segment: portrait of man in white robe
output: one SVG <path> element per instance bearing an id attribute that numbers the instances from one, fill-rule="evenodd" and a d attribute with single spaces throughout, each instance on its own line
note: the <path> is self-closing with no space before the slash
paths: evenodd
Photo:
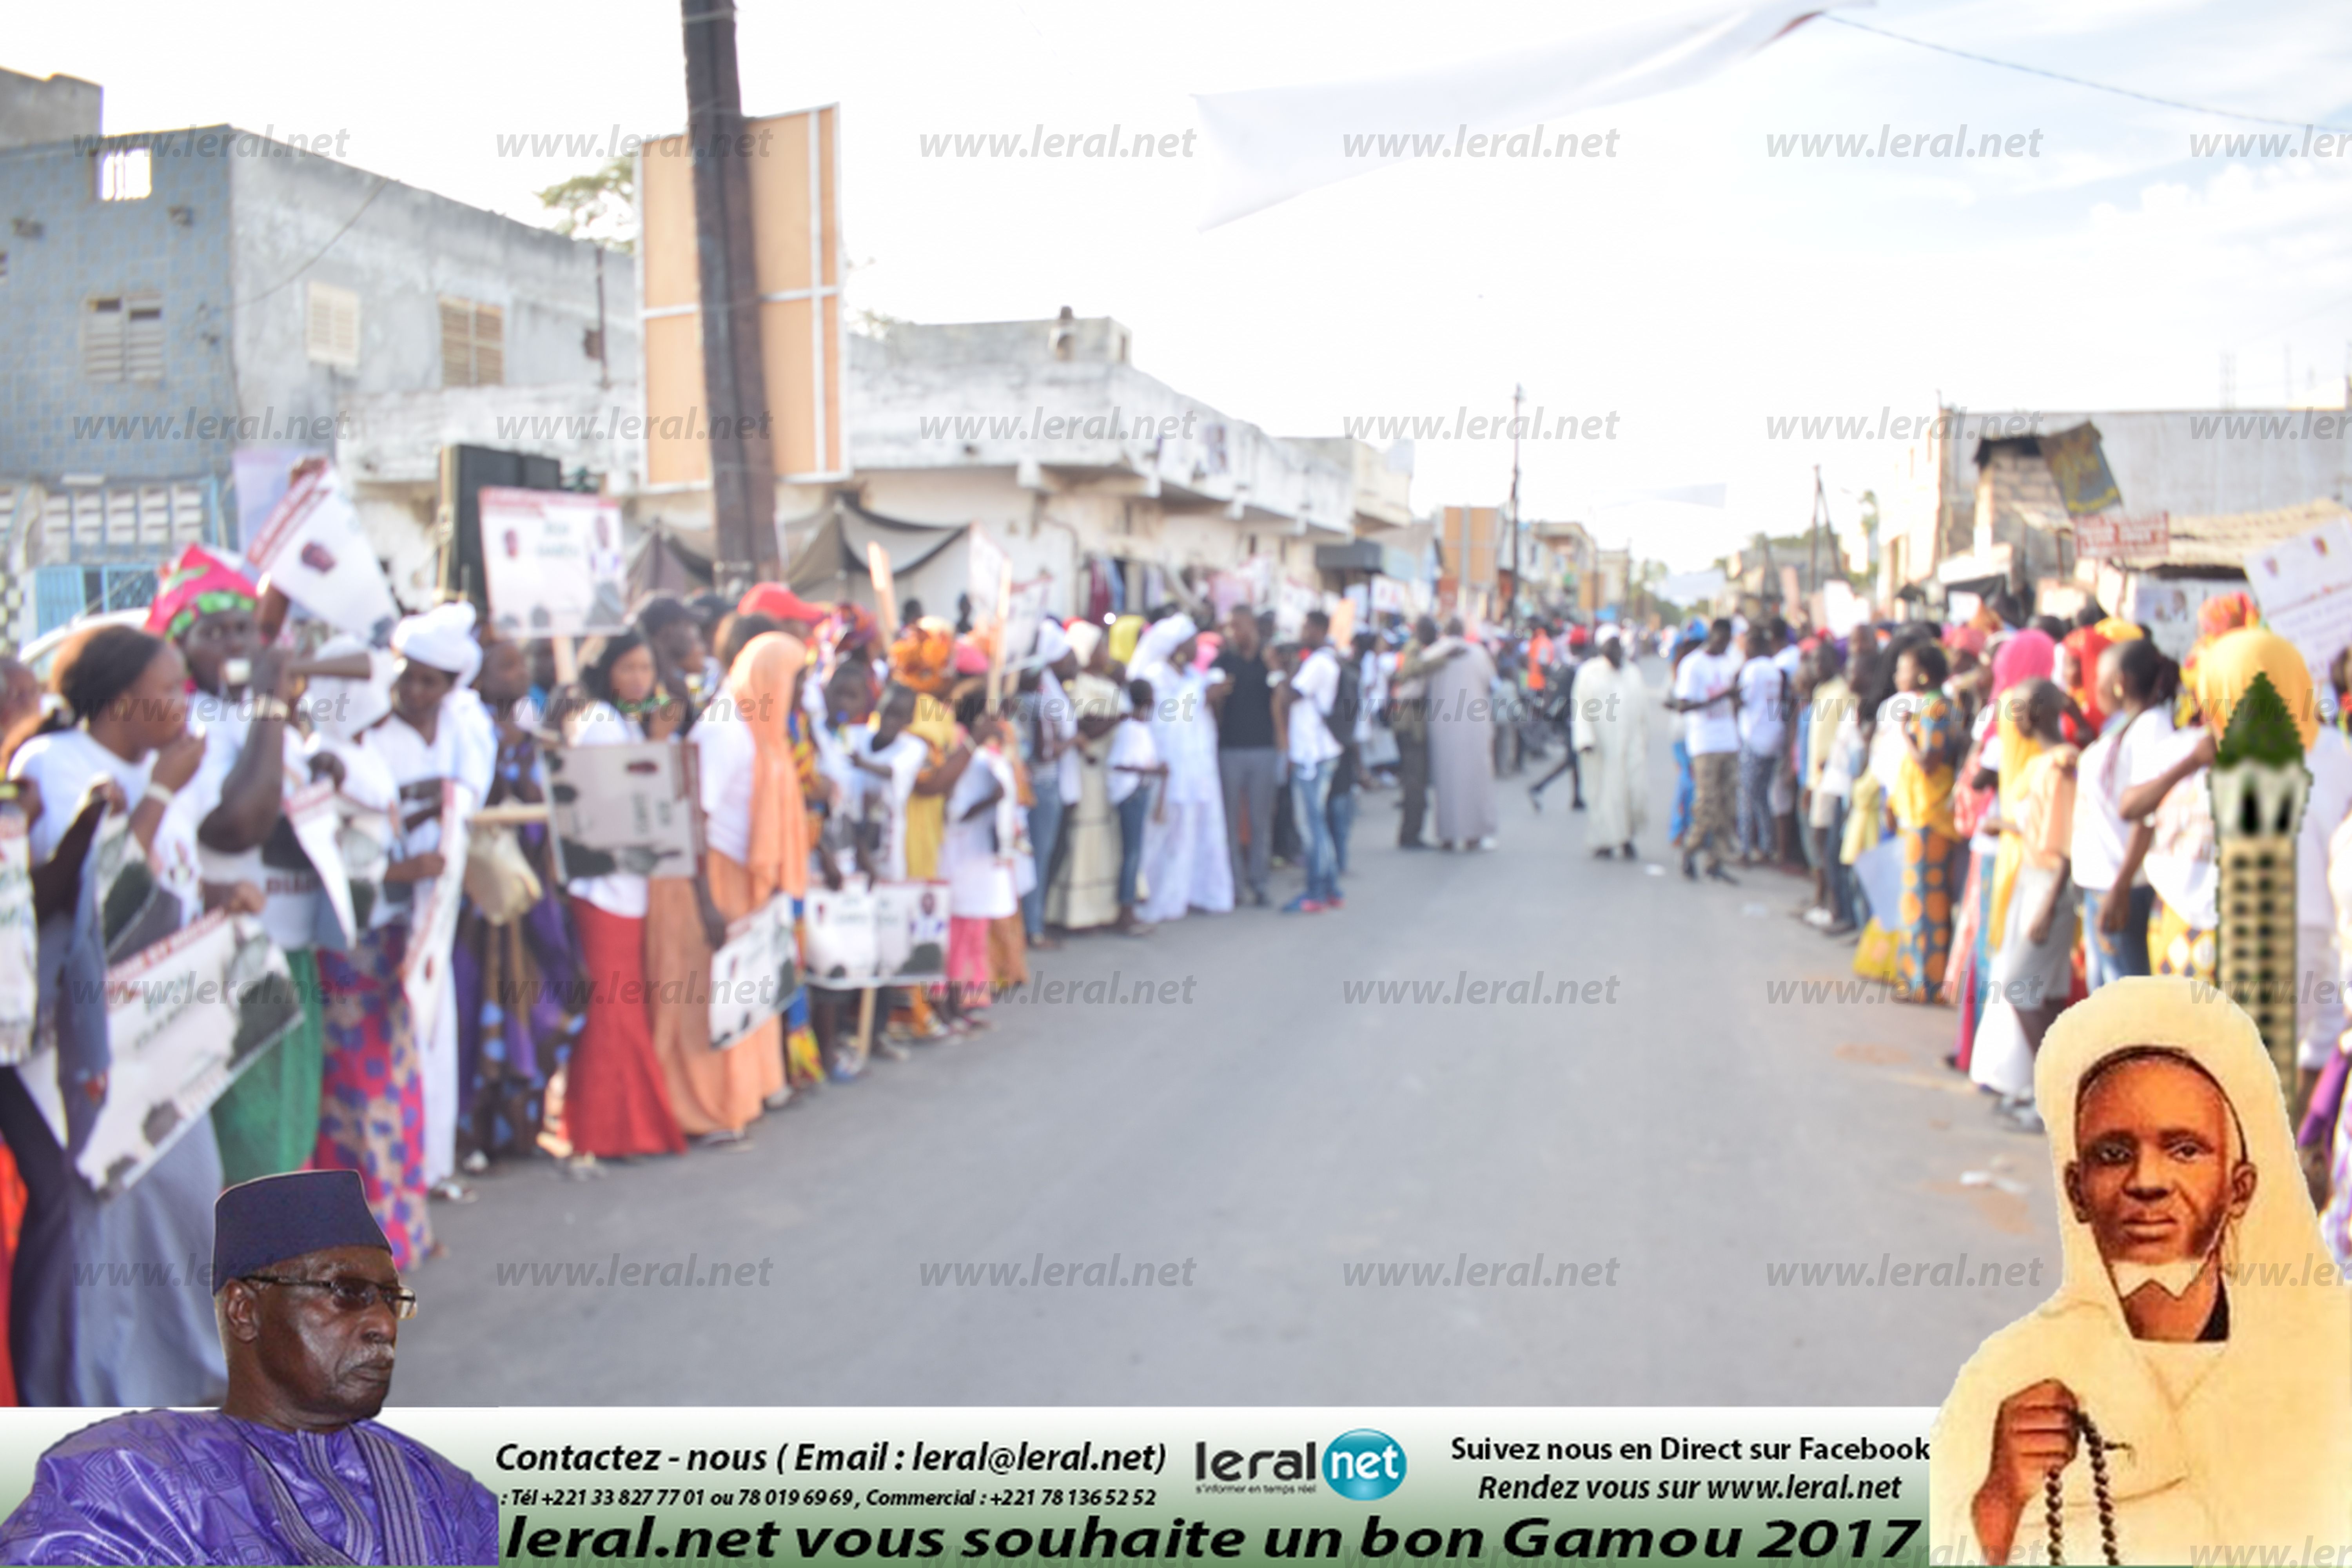
<path id="1" fill-rule="evenodd" d="M 1932 1563 L 2285 1561 L 2252 1553 L 2352 1542 L 2352 1299 L 2323 1247 L 2274 1069 L 2252 1019 L 2216 989 L 2183 978 L 2134 978 L 2110 984 L 2059 1017 L 2037 1058 L 2035 1088 L 2051 1135 L 2064 1263 L 2059 1290 L 2029 1316 L 1991 1337 L 1963 1369 L 1939 1415 L 1930 1447 Z"/>

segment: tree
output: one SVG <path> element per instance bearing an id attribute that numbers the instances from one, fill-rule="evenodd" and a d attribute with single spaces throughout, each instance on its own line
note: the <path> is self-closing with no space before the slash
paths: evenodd
<path id="1" fill-rule="evenodd" d="M 625 252 L 634 251 L 636 231 L 635 194 L 634 159 L 617 156 L 600 168 L 552 184 L 535 193 L 545 209 L 557 215 L 552 225 L 558 233 Z"/>

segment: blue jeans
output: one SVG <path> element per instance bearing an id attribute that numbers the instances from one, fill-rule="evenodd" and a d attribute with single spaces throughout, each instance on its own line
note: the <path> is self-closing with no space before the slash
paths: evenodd
<path id="1" fill-rule="evenodd" d="M 2100 912 L 2111 892 L 2083 889 L 2083 912 L 2086 984 L 2091 991 L 2119 978 L 2147 976 L 2153 973 L 2147 947 L 2147 927 L 2154 899 L 2153 888 L 2142 885 L 2129 889 L 2124 931 L 2110 936 L 2099 929 Z"/>
<path id="2" fill-rule="evenodd" d="M 1308 768 L 1295 762 L 1291 764 L 1291 793 L 1305 854 L 1307 877 L 1306 898 L 1320 901 L 1339 895 L 1333 836 L 1328 813 L 1330 788 L 1337 764 L 1333 758 Z"/>
<path id="3" fill-rule="evenodd" d="M 1121 850 L 1118 886 L 1118 901 L 1122 909 L 1131 909 L 1138 901 L 1137 891 L 1148 818 L 1155 791 L 1155 785 L 1147 780 L 1116 807 L 1119 823 Z"/>
<path id="4" fill-rule="evenodd" d="M 1052 875 L 1055 850 L 1059 839 L 1065 811 L 1059 792 L 1057 773 L 1050 766 L 1031 772 L 1031 783 L 1035 800 L 1029 811 L 1029 829 L 1035 870 L 1035 885 L 1021 900 L 1026 932 L 1034 939 L 1045 935 L 1044 908 L 1045 893 Z"/>
<path id="5" fill-rule="evenodd" d="M 1335 872 L 1334 890 L 1336 890 L 1336 876 L 1347 874 L 1349 837 L 1357 812 L 1358 794 L 1354 789 L 1333 792 L 1329 796 L 1327 814 L 1333 846 Z"/>
<path id="6" fill-rule="evenodd" d="M 1769 860 L 1777 851 L 1777 834 L 1769 799 L 1770 784 L 1779 758 L 1772 752 L 1758 753 L 1743 749 L 1738 755 L 1737 830 L 1738 847 L 1743 854 Z"/>

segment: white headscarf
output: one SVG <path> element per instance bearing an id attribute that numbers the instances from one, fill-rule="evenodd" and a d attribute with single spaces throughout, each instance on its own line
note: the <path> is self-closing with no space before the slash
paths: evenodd
<path id="1" fill-rule="evenodd" d="M 1034 668 L 1043 668 L 1055 663 L 1069 651 L 1071 645 L 1069 637 L 1058 622 L 1048 617 L 1040 621 L 1034 647 L 1027 662 Z"/>
<path id="2" fill-rule="evenodd" d="M 1082 669 L 1090 664 L 1106 634 L 1103 627 L 1089 619 L 1076 621 L 1067 628 L 1066 637 L 1069 650 L 1075 653 Z"/>
<path id="3" fill-rule="evenodd" d="M 1130 665 L 1135 670 L 1143 671 L 1167 661 L 1177 648 L 1198 635 L 1197 626 L 1189 616 L 1179 613 L 1150 626 L 1139 640 Z"/>
<path id="4" fill-rule="evenodd" d="M 2352 1523 L 2352 1295 L 2336 1279 L 2303 1177 L 2277 1073 L 2252 1019 L 2216 988 L 2183 978 L 2140 977 L 2112 982 L 2059 1016 L 2035 1058 L 2036 1101 L 2046 1121 L 2055 1181 L 2063 1274 L 2056 1291 L 2034 1311 L 1989 1339 L 1965 1368 L 1941 1413 L 1931 1442 L 1930 1490 L 1937 1561 L 1977 1561 L 1968 1504 L 1984 1477 L 2000 1401 L 2044 1377 L 2063 1381 L 2106 1437 L 2131 1447 L 2109 1452 L 2125 1561 L 2185 1561 L 2199 1545 L 2346 1540 Z M 2183 1347 L 2135 1342 L 2089 1223 L 2075 1216 L 2064 1187 L 2066 1166 L 2076 1160 L 2075 1111 L 2082 1079 L 2107 1056 L 2144 1047 L 2172 1053 L 2200 1067 L 2227 1098 L 2258 1183 L 2250 1207 L 2228 1230 L 2221 1252 L 2229 1316 L 2227 1350 L 2194 1386 L 2201 1425 L 2179 1424 L 2162 1384 L 2150 1360 Z M 2080 1454 L 2061 1479 L 2069 1515 L 2078 1521 L 2089 1505 L 2088 1459 Z M 2019 1545 L 2041 1539 L 2040 1506 L 2027 1510 Z M 2211 1511 L 2200 1519 L 2179 1511 L 2193 1498 Z"/>
<path id="5" fill-rule="evenodd" d="M 479 668 L 482 652 L 475 638 L 476 611 L 470 603 L 461 599 L 403 619 L 392 633 L 391 649 L 402 658 L 452 675 L 457 687 L 467 687 Z"/>

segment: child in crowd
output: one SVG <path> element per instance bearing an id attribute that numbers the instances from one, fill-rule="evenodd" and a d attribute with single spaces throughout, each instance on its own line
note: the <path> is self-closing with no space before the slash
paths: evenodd
<path id="1" fill-rule="evenodd" d="M 989 1005 L 992 984 L 989 934 L 992 922 L 1017 912 L 1012 857 L 1017 841 L 1016 805 L 1009 764 L 1003 754 L 1004 731 L 1001 721 L 986 710 L 985 691 L 975 689 L 958 700 L 955 716 L 969 734 L 976 751 L 950 794 L 940 867 L 950 885 L 949 982 L 944 1007 L 951 1032 L 962 1036 L 988 1026 L 973 1015 Z"/>
<path id="2" fill-rule="evenodd" d="M 1150 681 L 1139 679 L 1129 683 L 1129 710 L 1114 731 L 1108 760 L 1108 795 L 1118 818 L 1121 853 L 1118 889 L 1118 916 L 1115 927 L 1121 934 L 1137 935 L 1150 929 L 1139 923 L 1135 916 L 1139 872 L 1149 815 L 1159 792 L 1150 786 L 1169 772 L 1160 759 L 1150 728 L 1157 698 Z"/>

